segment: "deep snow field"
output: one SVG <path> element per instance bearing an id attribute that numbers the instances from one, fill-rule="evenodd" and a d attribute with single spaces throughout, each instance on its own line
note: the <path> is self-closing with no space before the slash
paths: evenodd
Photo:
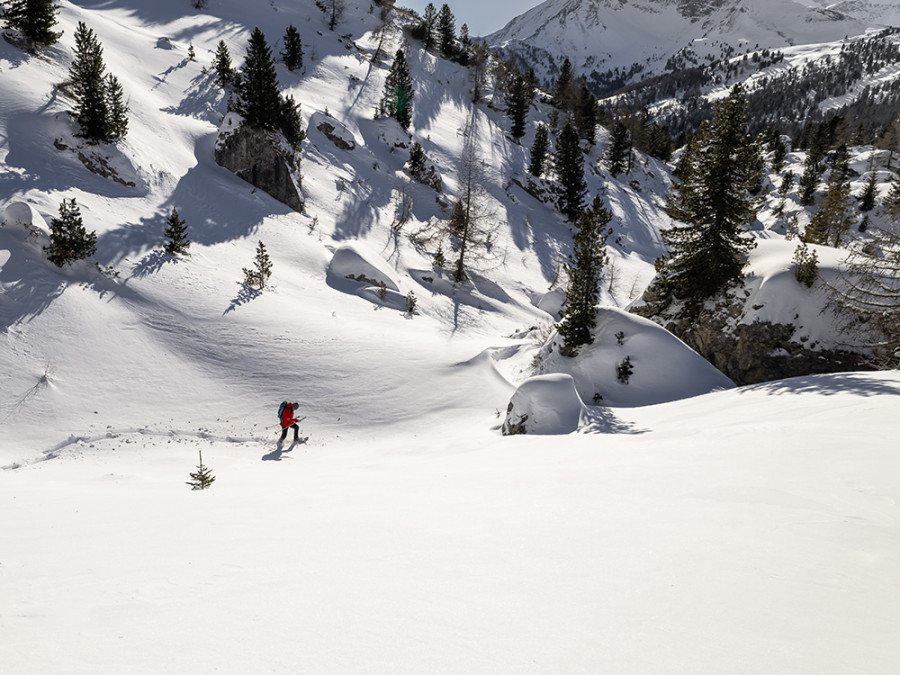
<path id="1" fill-rule="evenodd" d="M 372 119 L 387 67 L 370 63 L 378 20 L 367 3 L 350 0 L 336 36 L 311 2 L 215 0 L 199 15 L 182 0 L 142 3 L 61 1 L 62 42 L 36 58 L 0 42 L 0 280 L 0 673 L 729 673 L 890 674 L 900 668 L 900 456 L 897 446 L 900 373 L 853 373 L 811 377 L 737 388 L 671 336 L 622 310 L 654 274 L 667 173 L 648 159 L 627 183 L 608 182 L 602 190 L 616 216 L 610 250 L 617 280 L 605 288 L 599 340 L 569 369 L 551 359 L 544 366 L 576 378 L 578 430 L 566 434 L 501 436 L 506 408 L 553 328 L 554 280 L 570 240 L 570 227 L 511 180 L 523 175 L 534 127 L 518 147 L 503 132 L 504 114 L 480 104 L 474 118 L 499 228 L 493 254 L 465 285 L 453 286 L 409 235 L 442 215 L 438 200 L 455 193 L 455 163 L 469 111 L 466 71 L 414 49 L 409 57 L 418 79 L 412 132 L 443 175 L 444 196 L 412 182 L 413 218 L 397 233 L 392 228 L 406 158 L 393 122 Z M 303 151 L 305 213 L 296 214 L 214 164 L 212 150 L 227 97 L 202 70 L 220 38 L 239 64 L 250 29 L 258 24 L 273 44 L 290 22 L 299 27 L 306 52 L 304 73 L 278 72 L 282 87 L 301 101 L 305 121 L 328 112 L 358 147 L 344 152 L 311 126 Z M 88 172 L 72 151 L 55 149 L 54 138 L 75 147 L 61 91 L 78 19 L 99 33 L 107 65 L 130 95 L 131 125 L 124 144 L 103 150 L 131 188 Z M 767 228 L 751 263 L 761 319 L 787 313 L 827 343 L 828 322 L 793 279 L 788 262 L 795 246 Z M 97 230 L 99 272 L 87 262 L 60 271 L 42 258 L 47 223 L 74 196 L 89 230 Z M 191 255 L 175 260 L 162 254 L 164 220 L 173 206 L 188 223 Z M 306 443 L 276 447 L 278 403 L 298 400 Z M 257 293 L 240 284 L 260 240 L 274 262 L 270 286 Z M 345 278 L 354 269 L 383 279 L 391 292 L 381 302 L 371 288 Z M 217 478 L 208 491 L 189 489 L 200 453 Z M 616 382 L 614 364 L 627 352 L 636 368 L 629 385 Z M 836 254 L 820 250 L 824 276 L 837 265 Z M 401 311 L 410 291 L 418 298 L 416 315 Z M 400 30 L 392 30 L 388 55 L 401 44 Z M 587 178 L 600 191 L 604 176 L 596 169 Z M 613 406 L 591 406 L 593 391 Z M 32 228 L 13 222 L 26 213 Z"/>

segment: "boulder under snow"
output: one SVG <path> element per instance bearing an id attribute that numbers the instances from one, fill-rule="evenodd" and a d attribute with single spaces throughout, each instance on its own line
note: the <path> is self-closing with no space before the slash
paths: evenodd
<path id="1" fill-rule="evenodd" d="M 576 390 L 574 379 L 569 375 L 557 373 L 532 377 L 520 385 L 513 395 L 508 406 L 506 418 L 502 426 L 503 435 L 528 434 L 567 434 L 577 430 L 581 422 L 584 405 Z"/>

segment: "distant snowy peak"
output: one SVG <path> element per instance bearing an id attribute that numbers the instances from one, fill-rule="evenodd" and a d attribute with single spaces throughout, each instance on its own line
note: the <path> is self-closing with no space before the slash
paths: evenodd
<path id="1" fill-rule="evenodd" d="M 896 0 L 844 0 L 840 2 L 820 1 L 816 3 L 829 10 L 838 12 L 869 24 L 895 27 L 900 26 L 900 3 Z"/>
<path id="2" fill-rule="evenodd" d="M 838 40 L 847 35 L 859 35 L 871 27 L 891 23 L 884 20 L 900 13 L 894 0 L 854 0 L 828 5 L 824 2 L 785 0 L 548 0 L 511 21 L 501 30 L 487 37 L 489 44 L 502 51 L 516 54 L 524 64 L 534 68 L 539 78 L 547 82 L 552 80 L 564 58 L 569 58 L 580 74 L 584 74 L 598 86 L 617 69 L 633 79 L 662 72 L 669 58 L 689 47 L 701 56 L 719 57 L 726 49 L 744 51 L 757 45 L 761 48 L 773 48 Z"/>

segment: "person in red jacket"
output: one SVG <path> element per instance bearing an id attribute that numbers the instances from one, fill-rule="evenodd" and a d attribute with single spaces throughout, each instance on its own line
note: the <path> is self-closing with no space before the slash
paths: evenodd
<path id="1" fill-rule="evenodd" d="M 294 432 L 294 441 L 299 441 L 299 420 L 295 418 L 295 412 L 299 404 L 297 403 L 285 402 L 281 405 L 280 414 L 282 433 L 278 443 L 284 442 L 290 427 Z"/>

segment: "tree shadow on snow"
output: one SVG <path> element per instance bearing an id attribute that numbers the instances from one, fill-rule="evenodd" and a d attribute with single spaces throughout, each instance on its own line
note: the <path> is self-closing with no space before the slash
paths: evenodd
<path id="1" fill-rule="evenodd" d="M 621 420 L 614 414 L 611 408 L 599 406 L 586 406 L 583 413 L 583 421 L 577 433 L 588 434 L 627 434 L 634 435 L 648 433 L 647 429 L 636 429 L 633 423 Z"/>
<path id="2" fill-rule="evenodd" d="M 162 251 L 156 250 L 149 253 L 140 261 L 136 265 L 132 276 L 136 278 L 143 278 L 156 273 L 161 269 L 166 262 L 176 262 L 177 258 L 169 255 Z"/>
<path id="3" fill-rule="evenodd" d="M 849 372 L 824 375 L 814 375 L 798 377 L 746 386 L 736 390 L 741 394 L 753 392 L 766 392 L 774 395 L 791 394 L 809 394 L 832 395 L 849 393 L 861 396 L 900 395 L 900 383 L 884 379 L 873 374 L 861 372 Z"/>
<path id="4" fill-rule="evenodd" d="M 250 288 L 243 284 L 240 284 L 241 287 L 236 297 L 232 301 L 228 308 L 222 313 L 225 315 L 243 305 L 248 303 L 262 294 L 261 290 Z"/>

